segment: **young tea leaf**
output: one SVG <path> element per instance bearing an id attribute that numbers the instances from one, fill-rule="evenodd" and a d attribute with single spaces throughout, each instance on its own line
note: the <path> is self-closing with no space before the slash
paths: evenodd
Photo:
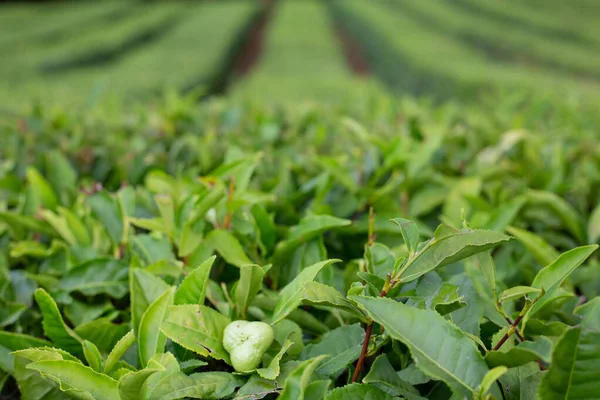
<path id="1" fill-rule="evenodd" d="M 302 270 L 298 276 L 282 289 L 280 293 L 280 298 L 273 312 L 272 321 L 273 325 L 283 319 L 298 307 L 302 300 L 304 289 L 304 284 L 313 280 L 320 271 L 326 266 L 341 261 L 336 259 L 332 259 L 320 262 Z"/>
<path id="2" fill-rule="evenodd" d="M 509 241 L 509 237 L 499 232 L 479 230 L 472 230 L 466 232 L 454 231 L 436 232 L 436 238 L 428 243 L 429 244 L 414 257 L 408 261 L 399 273 L 399 277 L 402 282 L 409 282 L 418 278 L 428 272 L 433 270 L 456 262 L 481 252 L 489 250 L 503 242 Z"/>
<path id="3" fill-rule="evenodd" d="M 155 354 L 163 352 L 166 341 L 166 337 L 160 332 L 160 327 L 166 315 L 168 307 L 173 304 L 173 298 L 174 288 L 169 288 L 157 299 L 150 305 L 142 317 L 139 328 L 139 333 L 138 346 L 141 365 L 146 366 L 148 362 Z"/>
<path id="4" fill-rule="evenodd" d="M 100 353 L 97 347 L 91 342 L 85 339 L 82 344 L 83 348 L 84 355 L 88 364 L 94 371 L 98 372 L 102 372 L 102 358 Z"/>
<path id="5" fill-rule="evenodd" d="M 400 218 L 395 218 L 391 220 L 396 223 L 400 227 L 403 238 L 409 252 L 409 257 L 412 257 L 416 251 L 419 241 L 419 230 L 416 224 L 406 219 Z"/>
<path id="6" fill-rule="evenodd" d="M 83 356 L 82 345 L 82 339 L 71 329 L 65 324 L 56 304 L 51 296 L 43 289 L 37 289 L 35 292 L 35 299 L 41 311 L 43 319 L 43 327 L 45 335 L 53 341 L 56 345 L 72 354 L 80 356 Z"/>
<path id="7" fill-rule="evenodd" d="M 237 238 L 228 231 L 220 229 L 217 229 L 210 232 L 206 237 L 207 243 L 215 249 L 223 258 L 228 263 L 235 266 L 240 267 L 247 264 L 254 264 L 245 253 Z"/>
<path id="8" fill-rule="evenodd" d="M 104 367 L 104 374 L 110 375 L 117 363 L 123 356 L 126 352 L 133 344 L 136 340 L 135 335 L 133 330 L 131 330 L 119 340 L 109 354 L 106 360 Z"/>
<path id="9" fill-rule="evenodd" d="M 213 264 L 217 256 L 212 256 L 206 260 L 193 271 L 185 278 L 177 289 L 174 296 L 174 305 L 189 304 L 203 304 L 209 279 L 210 271 Z"/>
<path id="10" fill-rule="evenodd" d="M 243 320 L 245 317 L 247 308 L 257 294 L 262 288 L 262 284 L 265 273 L 263 269 L 259 266 L 254 264 L 240 266 L 240 278 L 235 290 L 234 298 L 237 311 Z"/>

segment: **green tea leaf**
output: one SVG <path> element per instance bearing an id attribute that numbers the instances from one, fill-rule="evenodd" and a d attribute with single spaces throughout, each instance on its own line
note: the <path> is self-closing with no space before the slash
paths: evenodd
<path id="1" fill-rule="evenodd" d="M 126 226 L 128 222 L 124 218 L 124 211 L 119 200 L 105 192 L 98 192 L 88 197 L 86 201 L 92 210 L 93 214 L 103 225 L 113 244 L 118 245 L 125 242 Z"/>
<path id="2" fill-rule="evenodd" d="M 505 204 L 503 204 L 492 212 L 489 219 L 484 226 L 485 229 L 496 231 L 504 231 L 515 219 L 520 211 L 526 203 L 526 198 L 521 196 L 509 201 Z"/>
<path id="3" fill-rule="evenodd" d="M 557 343 L 552 356 L 552 362 L 539 387 L 538 395 L 541 400 L 576 399 L 587 399 L 600 397 L 600 370 L 597 366 L 600 362 L 600 332 L 575 327 L 566 331 Z"/>
<path id="4" fill-rule="evenodd" d="M 168 289 L 168 285 L 161 279 L 139 268 L 130 268 L 129 273 L 130 296 L 131 306 L 132 324 L 135 332 L 137 333 L 140 321 L 144 313 L 148 307 L 153 302 Z"/>
<path id="5" fill-rule="evenodd" d="M 180 366 L 181 371 L 186 372 L 184 373 L 190 372 L 196 369 L 197 368 L 208 365 L 208 363 L 204 361 L 196 359 L 191 359 L 181 363 Z"/>
<path id="6" fill-rule="evenodd" d="M 549 265 L 538 272 L 531 286 L 540 289 L 548 289 L 557 284 L 559 285 L 579 266 L 598 248 L 598 245 L 590 245 L 576 248 L 562 254 Z"/>
<path id="7" fill-rule="evenodd" d="M 326 400 L 391 400 L 395 397 L 372 385 L 368 384 L 354 383 L 332 390 L 327 393 Z"/>
<path id="8" fill-rule="evenodd" d="M 581 325 L 583 329 L 597 330 L 600 331 L 600 297 L 596 297 L 590 300 L 586 303 L 576 308 L 574 312 L 582 317 Z"/>
<path id="9" fill-rule="evenodd" d="M 389 274 L 393 274 L 396 258 L 390 249 L 384 245 L 379 243 L 375 243 L 370 246 L 365 246 L 365 258 L 367 266 L 367 270 L 372 274 L 384 279 Z"/>
<path id="10" fill-rule="evenodd" d="M 541 265 L 547 265 L 553 262 L 559 255 L 558 251 L 542 238 L 534 233 L 515 227 L 510 226 L 506 228 L 507 232 L 516 237 L 536 259 Z"/>
<path id="11" fill-rule="evenodd" d="M 27 366 L 31 364 L 33 360 L 23 357 L 15 353 L 15 370 L 13 375 L 18 385 L 20 394 L 23 399 L 42 400 L 60 400 L 64 399 L 65 395 L 53 381 L 44 377 L 36 370 L 28 369 Z M 52 358 L 47 357 L 44 359 L 61 359 L 56 357 Z"/>
<path id="12" fill-rule="evenodd" d="M 160 193 L 154 196 L 155 202 L 160 214 L 162 223 L 167 234 L 172 237 L 175 235 L 175 207 L 174 202 L 172 197 L 166 194 Z"/>
<path id="13" fill-rule="evenodd" d="M 56 233 L 48 223 L 42 220 L 39 220 L 32 216 L 18 214 L 10 212 L 0 212 L 0 221 L 6 224 L 16 236 L 23 238 L 27 231 L 45 233 L 56 237 Z"/>
<path id="14" fill-rule="evenodd" d="M 311 381 L 311 379 L 315 370 L 319 365 L 327 356 L 324 355 L 304 361 L 295 368 L 285 380 L 283 387 L 283 390 L 278 398 L 280 400 L 293 400 L 303 398 L 306 390 Z"/>
<path id="15" fill-rule="evenodd" d="M 536 400 L 539 398 L 537 394 L 538 389 L 541 379 L 547 373 L 540 370 L 537 364 L 533 363 L 528 363 L 528 364 L 515 368 L 509 369 L 500 379 L 505 397 L 508 400 L 523 400 L 527 399 Z"/>
<path id="16" fill-rule="evenodd" d="M 479 391 L 479 397 L 484 398 L 487 393 L 499 378 L 508 372 L 508 368 L 503 366 L 499 366 L 490 370 L 485 376 L 482 381 Z"/>
<path id="17" fill-rule="evenodd" d="M 258 204 L 254 204 L 251 209 L 251 212 L 257 226 L 259 235 L 258 239 L 264 248 L 265 255 L 272 252 L 276 242 L 276 238 L 275 227 L 273 222 L 269 216 L 266 211 L 262 206 Z"/>
<path id="18" fill-rule="evenodd" d="M 598 204 L 591 213 L 589 217 L 588 224 L 588 243 L 597 243 L 600 238 L 600 204 Z"/>
<path id="19" fill-rule="evenodd" d="M 82 338 L 94 343 L 99 349 L 102 354 L 108 354 L 116 344 L 127 332 L 129 328 L 129 324 L 123 323 L 120 324 L 114 323 L 108 318 L 103 317 L 81 325 L 74 329 L 75 333 Z"/>
<path id="20" fill-rule="evenodd" d="M 71 329 L 65 324 L 56 304 L 51 296 L 43 289 L 37 289 L 35 292 L 35 299 L 42 313 L 44 334 L 53 341 L 56 345 L 74 355 L 82 356 L 82 339 Z"/>
<path id="21" fill-rule="evenodd" d="M 302 244 L 319 235 L 326 231 L 350 225 L 352 221 L 327 215 L 310 215 L 301 219 L 300 223 L 290 229 L 287 240 L 282 241 L 277 244 L 273 258 L 277 263 L 281 263 L 286 256 Z"/>
<path id="22" fill-rule="evenodd" d="M 304 400 L 321 400 L 325 399 L 326 394 L 331 386 L 332 382 L 331 380 L 318 380 L 310 382 L 306 389 L 304 395 Z"/>
<path id="23" fill-rule="evenodd" d="M 117 363 L 123 356 L 126 352 L 134 343 L 136 339 L 133 329 L 125 335 L 120 339 L 110 352 L 106 360 L 103 370 L 104 374 L 110 375 Z"/>
<path id="24" fill-rule="evenodd" d="M 120 396 L 120 400 L 139 400 L 144 398 L 142 394 L 143 387 L 149 377 L 158 372 L 165 371 L 165 368 L 161 365 L 152 361 L 149 362 L 149 367 L 138 371 L 129 372 L 119 379 L 118 386 Z"/>
<path id="25" fill-rule="evenodd" d="M 485 357 L 488 364 L 491 368 L 502 365 L 512 368 L 520 366 L 539 359 L 546 362 L 550 362 L 552 347 L 552 342 L 544 336 L 542 336 L 533 341 L 525 341 L 505 351 L 501 350 L 488 352 Z"/>
<path id="26" fill-rule="evenodd" d="M 83 348 L 83 352 L 88 364 L 90 368 L 97 372 L 102 372 L 102 358 L 100 353 L 97 347 L 91 342 L 85 339 L 82 344 Z"/>
<path id="27" fill-rule="evenodd" d="M 304 289 L 304 284 L 310 281 L 312 281 L 321 270 L 328 265 L 341 261 L 336 259 L 332 259 L 317 263 L 303 270 L 287 285 L 280 291 L 280 298 L 273 312 L 272 323 L 274 324 L 283 319 L 299 306 L 302 300 Z"/>
<path id="28" fill-rule="evenodd" d="M 300 356 L 300 360 L 307 360 L 322 355 L 330 356 L 320 364 L 316 371 L 318 375 L 326 377 L 334 376 L 359 358 L 365 335 L 364 331 L 359 324 L 355 324 L 347 326 L 342 326 L 324 334 L 318 342 L 306 345 Z"/>
<path id="29" fill-rule="evenodd" d="M 245 317 L 247 308 L 257 294 L 262 288 L 262 284 L 265 273 L 263 269 L 259 266 L 254 264 L 240 266 L 240 278 L 234 293 L 234 298 L 237 311 L 243 320 Z"/>
<path id="30" fill-rule="evenodd" d="M 577 212 L 567 201 L 555 194 L 550 192 L 534 190 L 530 190 L 526 193 L 528 205 L 536 207 L 542 206 L 546 207 L 559 217 L 566 227 L 573 235 L 579 243 L 586 243 L 586 233 L 584 227 L 584 223 L 581 217 Z"/>
<path id="31" fill-rule="evenodd" d="M 163 352 L 166 341 L 166 337 L 160 332 L 160 327 L 166 315 L 168 307 L 173 304 L 174 288 L 169 288 L 147 308 L 140 321 L 138 345 L 141 364 L 143 367 L 147 366 L 148 362 L 155 354 Z"/>
<path id="32" fill-rule="evenodd" d="M 59 150 L 52 150 L 44 155 L 44 164 L 47 177 L 55 191 L 59 196 L 62 204 L 69 204 L 74 196 L 75 188 L 76 190 L 77 173 L 73 168 L 66 157 Z"/>
<path id="33" fill-rule="evenodd" d="M 119 394 L 117 381 L 103 374 L 96 372 L 92 369 L 74 361 L 62 360 L 49 360 L 45 361 L 40 361 L 29 364 L 26 368 L 38 371 L 56 382 L 60 384 L 60 389 L 68 393 L 72 391 L 74 395 L 85 396 L 90 396 L 88 398 L 99 400 L 113 400 L 119 398 Z"/>
<path id="34" fill-rule="evenodd" d="M 212 256 L 206 260 L 189 274 L 182 282 L 175 292 L 174 301 L 174 305 L 189 304 L 203 304 L 205 297 L 207 287 L 211 268 L 217 256 Z"/>
<path id="35" fill-rule="evenodd" d="M 14 371 L 14 357 L 11 353 L 15 351 L 38 347 L 50 347 L 52 344 L 48 341 L 31 336 L 12 332 L 0 331 L 0 369 L 12 374 Z"/>
<path id="36" fill-rule="evenodd" d="M 518 299 L 529 294 L 533 293 L 537 294 L 542 290 L 537 288 L 526 286 L 517 286 L 512 288 L 505 290 L 498 295 L 498 301 L 503 302 L 515 299 Z"/>
<path id="37" fill-rule="evenodd" d="M 35 167 L 28 167 L 26 170 L 26 177 L 28 185 L 28 190 L 39 200 L 39 205 L 44 207 L 45 209 L 54 210 L 57 206 L 59 204 L 57 196 L 53 188 L 43 176 L 39 172 Z"/>
<path id="38" fill-rule="evenodd" d="M 258 368 L 256 371 L 260 377 L 271 380 L 275 380 L 279 376 L 280 372 L 280 363 L 281 359 L 286 352 L 294 343 L 289 339 L 287 339 L 282 346 L 280 350 L 273 358 L 270 362 L 268 367 L 262 368 Z"/>
<path id="39" fill-rule="evenodd" d="M 415 400 L 420 398 L 418 390 L 411 385 L 400 378 L 390 363 L 386 355 L 380 355 L 371 366 L 369 372 L 362 381 L 372 385 L 395 397 L 401 396 L 405 398 Z"/>
<path id="40" fill-rule="evenodd" d="M 117 299 L 121 298 L 127 294 L 129 290 L 127 282 L 128 270 L 127 264 L 122 261 L 110 258 L 103 258 L 91 260 L 69 271 L 60 281 L 60 288 L 68 292 L 78 291 L 87 296 L 94 296 L 100 294 L 106 294 Z"/>
<path id="41" fill-rule="evenodd" d="M 313 281 L 309 281 L 304 284 L 304 291 L 302 299 L 302 304 L 315 305 L 336 308 L 353 314 L 358 318 L 365 322 L 366 322 L 366 317 L 362 311 L 357 308 L 343 295 L 335 289 L 329 286 Z"/>
<path id="42" fill-rule="evenodd" d="M 223 332 L 225 328 L 231 321 L 226 317 L 214 310 L 202 305 L 178 305 L 169 308 L 166 319 L 162 324 L 160 328 L 163 333 L 173 341 L 185 348 L 205 357 L 210 357 L 223 360 L 229 364 L 229 356 L 223 347 L 222 342 Z"/>
<path id="43" fill-rule="evenodd" d="M 428 272 L 433 270 L 456 262 L 481 252 L 487 251 L 503 242 L 509 241 L 509 237 L 498 232 L 478 230 L 472 230 L 465 232 L 456 231 L 454 232 L 449 232 L 430 241 L 423 250 L 413 258 L 407 262 L 399 274 L 401 282 L 408 282 L 418 278 Z"/>
<path id="44" fill-rule="evenodd" d="M 406 219 L 400 218 L 396 218 L 391 220 L 396 223 L 400 227 L 403 238 L 409 252 L 409 257 L 412 257 L 416 251 L 419 241 L 419 230 L 416 224 Z"/>
<path id="45" fill-rule="evenodd" d="M 248 258 L 236 237 L 226 230 L 219 229 L 215 229 L 206 236 L 207 243 L 216 250 L 223 258 L 228 263 L 235 266 L 240 267 L 247 264 L 253 264 L 253 262 Z"/>
<path id="46" fill-rule="evenodd" d="M 235 389 L 243 384 L 243 380 L 232 374 L 224 372 L 204 372 L 202 373 L 196 373 L 188 376 L 182 373 L 174 373 L 166 376 L 158 382 L 148 398 L 148 400 L 169 400 L 180 399 L 183 397 L 202 399 L 217 399 L 227 397 L 233 393 Z"/>
<path id="47" fill-rule="evenodd" d="M 486 364 L 474 343 L 465 333 L 433 311 L 411 308 L 403 304 L 387 298 L 372 298 L 353 296 L 354 301 L 362 305 L 372 319 L 383 326 L 391 337 L 402 342 L 409 347 L 413 358 L 420 369 L 427 374 L 446 383 L 454 392 L 463 396 L 470 397 L 477 393 L 480 383 L 489 370 Z M 495 396 L 500 397 L 499 389 L 492 391 Z"/>

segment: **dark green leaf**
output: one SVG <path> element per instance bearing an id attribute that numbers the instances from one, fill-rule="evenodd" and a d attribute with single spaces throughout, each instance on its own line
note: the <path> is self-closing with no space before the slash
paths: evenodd
<path id="1" fill-rule="evenodd" d="M 539 359 L 546 362 L 550 362 L 552 347 L 552 342 L 544 336 L 542 336 L 533 341 L 526 341 L 519 344 L 515 347 L 513 347 L 506 351 L 501 350 L 495 351 L 491 351 L 486 354 L 486 360 L 489 366 L 493 368 L 497 366 L 504 365 L 508 367 L 517 367 Z"/>
<path id="2" fill-rule="evenodd" d="M 337 388 L 327 393 L 326 400 L 392 400 L 394 397 L 378 388 L 369 384 L 362 384 L 354 383 L 340 388 Z"/>
<path id="3" fill-rule="evenodd" d="M 575 327 L 566 331 L 557 343 L 552 356 L 552 362 L 539 387 L 538 395 L 541 400 L 551 400 L 588 399 L 600 397 L 600 370 L 598 366 L 600 362 L 600 332 Z"/>
<path id="4" fill-rule="evenodd" d="M 60 281 L 60 288 L 68 292 L 78 291 L 87 296 L 94 296 L 100 294 L 106 294 L 115 298 L 121 298 L 128 293 L 129 288 L 127 283 L 128 269 L 127 264 L 119 260 L 107 258 L 91 260 L 80 266 L 69 271 L 65 277 Z"/>
<path id="5" fill-rule="evenodd" d="M 436 379 L 444 381 L 455 393 L 469 397 L 476 393 L 483 378 L 489 370 L 484 360 L 473 341 L 465 333 L 433 311 L 416 309 L 386 298 L 371 298 L 354 296 L 353 299 L 363 306 L 372 319 L 383 326 L 391 337 L 402 342 L 408 346 L 417 365 L 422 371 Z M 493 394 L 500 398 L 499 389 Z"/>
<path id="6" fill-rule="evenodd" d="M 304 361 L 295 368 L 285 380 L 282 391 L 278 399 L 281 400 L 293 400 L 303 398 L 306 390 L 311 381 L 311 379 L 315 370 L 319 365 L 327 356 L 324 355 Z"/>
<path id="7" fill-rule="evenodd" d="M 365 334 L 359 324 L 340 327 L 324 334 L 319 342 L 306 345 L 299 358 L 305 360 L 313 358 L 322 355 L 328 355 L 329 357 L 320 363 L 316 371 L 318 375 L 329 377 L 334 376 L 359 358 Z"/>
<path id="8" fill-rule="evenodd" d="M 386 355 L 380 355 L 371 366 L 368 374 L 364 377 L 363 382 L 374 386 L 395 397 L 402 396 L 408 399 L 420 399 L 419 392 L 411 385 L 400 378 L 390 363 Z"/>

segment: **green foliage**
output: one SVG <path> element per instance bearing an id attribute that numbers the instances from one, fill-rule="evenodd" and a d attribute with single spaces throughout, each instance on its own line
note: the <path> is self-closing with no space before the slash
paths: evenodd
<path id="1" fill-rule="evenodd" d="M 381 100 L 370 107 L 276 109 L 227 101 L 193 105 L 181 100 L 157 110 L 143 110 L 130 119 L 98 120 L 40 110 L 29 116 L 25 128 L 13 123 L 1 125 L 11 139 L 2 152 L 8 157 L 0 163 L 0 365 L 5 390 L 17 386 L 24 399 L 145 399 L 211 398 L 370 399 L 408 398 L 541 399 L 594 397 L 597 368 L 600 295 L 597 248 L 598 154 L 585 136 L 556 135 L 542 130 L 497 133 L 513 123 L 503 112 L 490 115 L 446 107 L 435 108 L 408 101 Z M 241 340 L 248 350 L 240 353 L 224 343 L 226 327 L 239 319 L 264 328 L 266 343 Z M 235 367 L 240 358 L 252 368 Z"/>

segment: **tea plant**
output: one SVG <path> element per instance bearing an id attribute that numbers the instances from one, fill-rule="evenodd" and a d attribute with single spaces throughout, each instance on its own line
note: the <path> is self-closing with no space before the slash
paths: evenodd
<path id="1" fill-rule="evenodd" d="M 199 108 L 183 99 L 174 99 L 152 117 L 106 125 L 41 113 L 20 124 L 3 127 L 9 134 L 1 171 L 0 279 L 1 301 L 0 364 L 4 394 L 18 390 L 24 399 L 327 398 L 528 399 L 589 398 L 597 395 L 599 295 L 597 254 L 598 228 L 597 151 L 584 136 L 549 137 L 523 130 L 500 134 L 466 114 L 464 122 L 452 107 L 439 109 L 434 117 L 416 104 L 383 102 L 378 115 L 362 108 L 353 113 L 362 122 L 323 108 L 291 111 L 212 102 Z M 120 134 L 126 128 L 134 134 L 134 143 Z M 204 135 L 188 133 L 196 126 Z M 398 112 L 406 118 L 398 125 Z"/>

